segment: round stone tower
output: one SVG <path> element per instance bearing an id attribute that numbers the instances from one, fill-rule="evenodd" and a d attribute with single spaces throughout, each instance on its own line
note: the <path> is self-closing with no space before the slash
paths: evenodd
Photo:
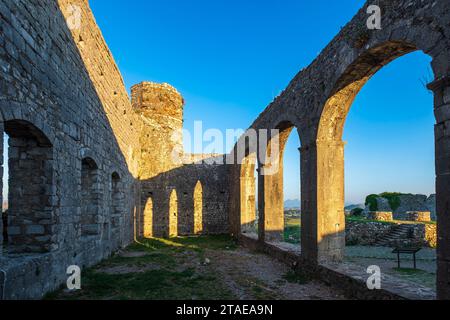
<path id="1" fill-rule="evenodd" d="M 147 179 L 152 178 L 160 174 L 174 169 L 180 166 L 180 162 L 183 152 L 183 139 L 182 135 L 183 119 L 183 112 L 184 100 L 180 93 L 173 87 L 166 83 L 160 84 L 149 82 L 143 82 L 135 85 L 131 88 L 133 109 L 142 117 L 144 124 L 140 138 L 142 155 L 139 173 L 141 179 Z"/>

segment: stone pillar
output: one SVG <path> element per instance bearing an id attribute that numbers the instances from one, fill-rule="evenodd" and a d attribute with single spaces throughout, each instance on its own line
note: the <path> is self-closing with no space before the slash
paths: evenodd
<path id="1" fill-rule="evenodd" d="M 282 160 L 278 165 L 278 170 L 272 170 L 272 168 L 266 165 L 264 168 L 265 173 L 263 177 L 264 185 L 264 219 L 265 241 L 272 242 L 276 242 L 283 241 L 284 237 L 284 216 L 283 173 Z"/>
<path id="2" fill-rule="evenodd" d="M 434 92 L 434 106 L 436 119 L 435 132 L 436 174 L 436 208 L 438 233 L 437 248 L 437 293 L 438 299 L 450 299 L 450 76 L 439 79 L 429 84 L 428 88 Z"/>
<path id="3" fill-rule="evenodd" d="M 258 196 L 258 239 L 261 243 L 265 241 L 265 197 L 265 184 L 264 180 L 263 171 L 264 171 L 262 166 L 261 163 L 257 170 L 258 176 L 258 190 L 257 188 Z"/>
<path id="4" fill-rule="evenodd" d="M 256 184 L 254 176 L 246 176 L 240 178 L 240 186 L 241 190 L 240 195 L 240 215 L 241 233 L 245 233 L 252 230 L 254 226 L 256 219 L 256 199 L 255 195 L 256 191 Z"/>
<path id="5" fill-rule="evenodd" d="M 305 261 L 313 264 L 342 261 L 344 255 L 345 241 L 344 183 L 344 143 L 340 141 L 326 141 L 308 144 L 301 149 L 301 164 L 302 232 L 301 236 L 302 254 Z"/>
<path id="6" fill-rule="evenodd" d="M 301 252 L 303 260 L 308 263 L 317 264 L 318 249 L 317 240 L 317 204 L 316 195 L 317 191 L 316 158 L 316 152 L 315 145 L 311 146 L 304 146 L 300 149 L 301 154 L 300 158 L 301 166 L 301 208 L 302 212 L 301 217 Z"/>
<path id="7" fill-rule="evenodd" d="M 3 165 L 3 150 L 4 142 L 3 144 L 4 138 L 4 123 L 0 121 L 0 140 L 1 138 L 0 145 L 0 173 L 2 184 L 0 188 L 0 201 L 2 208 L 1 206 L 0 217 L 0 256 L 2 256 L 3 252 L 3 174 L 4 170 Z"/>

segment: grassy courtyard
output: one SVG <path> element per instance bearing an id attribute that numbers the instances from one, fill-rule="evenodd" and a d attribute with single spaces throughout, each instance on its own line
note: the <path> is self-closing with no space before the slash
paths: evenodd
<path id="1" fill-rule="evenodd" d="M 236 250 L 236 245 L 231 238 L 224 236 L 215 237 L 177 238 L 168 240 L 160 239 L 144 239 L 130 246 L 124 251 L 103 262 L 92 268 L 85 270 L 82 275 L 82 291 L 70 292 L 63 290 L 48 295 L 47 299 L 105 299 L 114 300 L 147 299 L 151 300 L 156 299 L 228 299 L 233 298 L 232 294 L 217 277 L 217 275 L 208 268 L 204 255 L 206 250 Z"/>
<path id="2" fill-rule="evenodd" d="M 203 237 L 184 237 L 168 239 L 143 239 L 99 264 L 82 272 L 80 291 L 69 291 L 63 287 L 45 297 L 50 300 L 210 300 L 234 300 L 238 299 L 255 300 L 269 300 L 278 299 L 298 300 L 343 299 L 342 293 L 315 280 L 309 281 L 299 277 L 287 266 L 266 255 L 253 252 L 238 246 L 230 236 L 207 236 Z"/>

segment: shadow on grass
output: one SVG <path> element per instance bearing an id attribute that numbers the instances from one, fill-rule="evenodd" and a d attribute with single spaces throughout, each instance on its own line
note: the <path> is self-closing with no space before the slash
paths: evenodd
<path id="1" fill-rule="evenodd" d="M 70 292 L 62 289 L 47 295 L 44 299 L 81 300 L 153 300 L 230 299 L 234 298 L 223 282 L 215 274 L 213 269 L 203 263 L 205 250 L 233 250 L 237 248 L 236 242 L 230 236 L 207 236 L 203 237 L 184 237 L 168 239 L 142 239 L 110 258 L 91 268 L 82 271 L 82 290 Z"/>

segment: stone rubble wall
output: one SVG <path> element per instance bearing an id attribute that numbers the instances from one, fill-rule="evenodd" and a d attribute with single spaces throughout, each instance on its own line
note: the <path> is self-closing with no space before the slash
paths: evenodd
<path id="1" fill-rule="evenodd" d="M 376 241 L 378 239 L 389 233 L 394 225 L 378 222 L 365 222 L 347 221 L 346 226 L 346 245 L 359 245 L 366 246 L 373 245 Z"/>
<path id="2" fill-rule="evenodd" d="M 391 232 L 398 224 L 392 224 L 377 222 L 366 222 L 348 221 L 346 227 L 346 245 L 358 245 L 367 246 L 374 245 L 378 239 L 382 238 Z M 410 234 L 404 236 L 396 241 L 390 241 L 387 245 L 391 247 L 400 246 L 419 246 L 436 248 L 437 242 L 437 226 L 434 224 L 410 224 L 411 230 Z"/>

